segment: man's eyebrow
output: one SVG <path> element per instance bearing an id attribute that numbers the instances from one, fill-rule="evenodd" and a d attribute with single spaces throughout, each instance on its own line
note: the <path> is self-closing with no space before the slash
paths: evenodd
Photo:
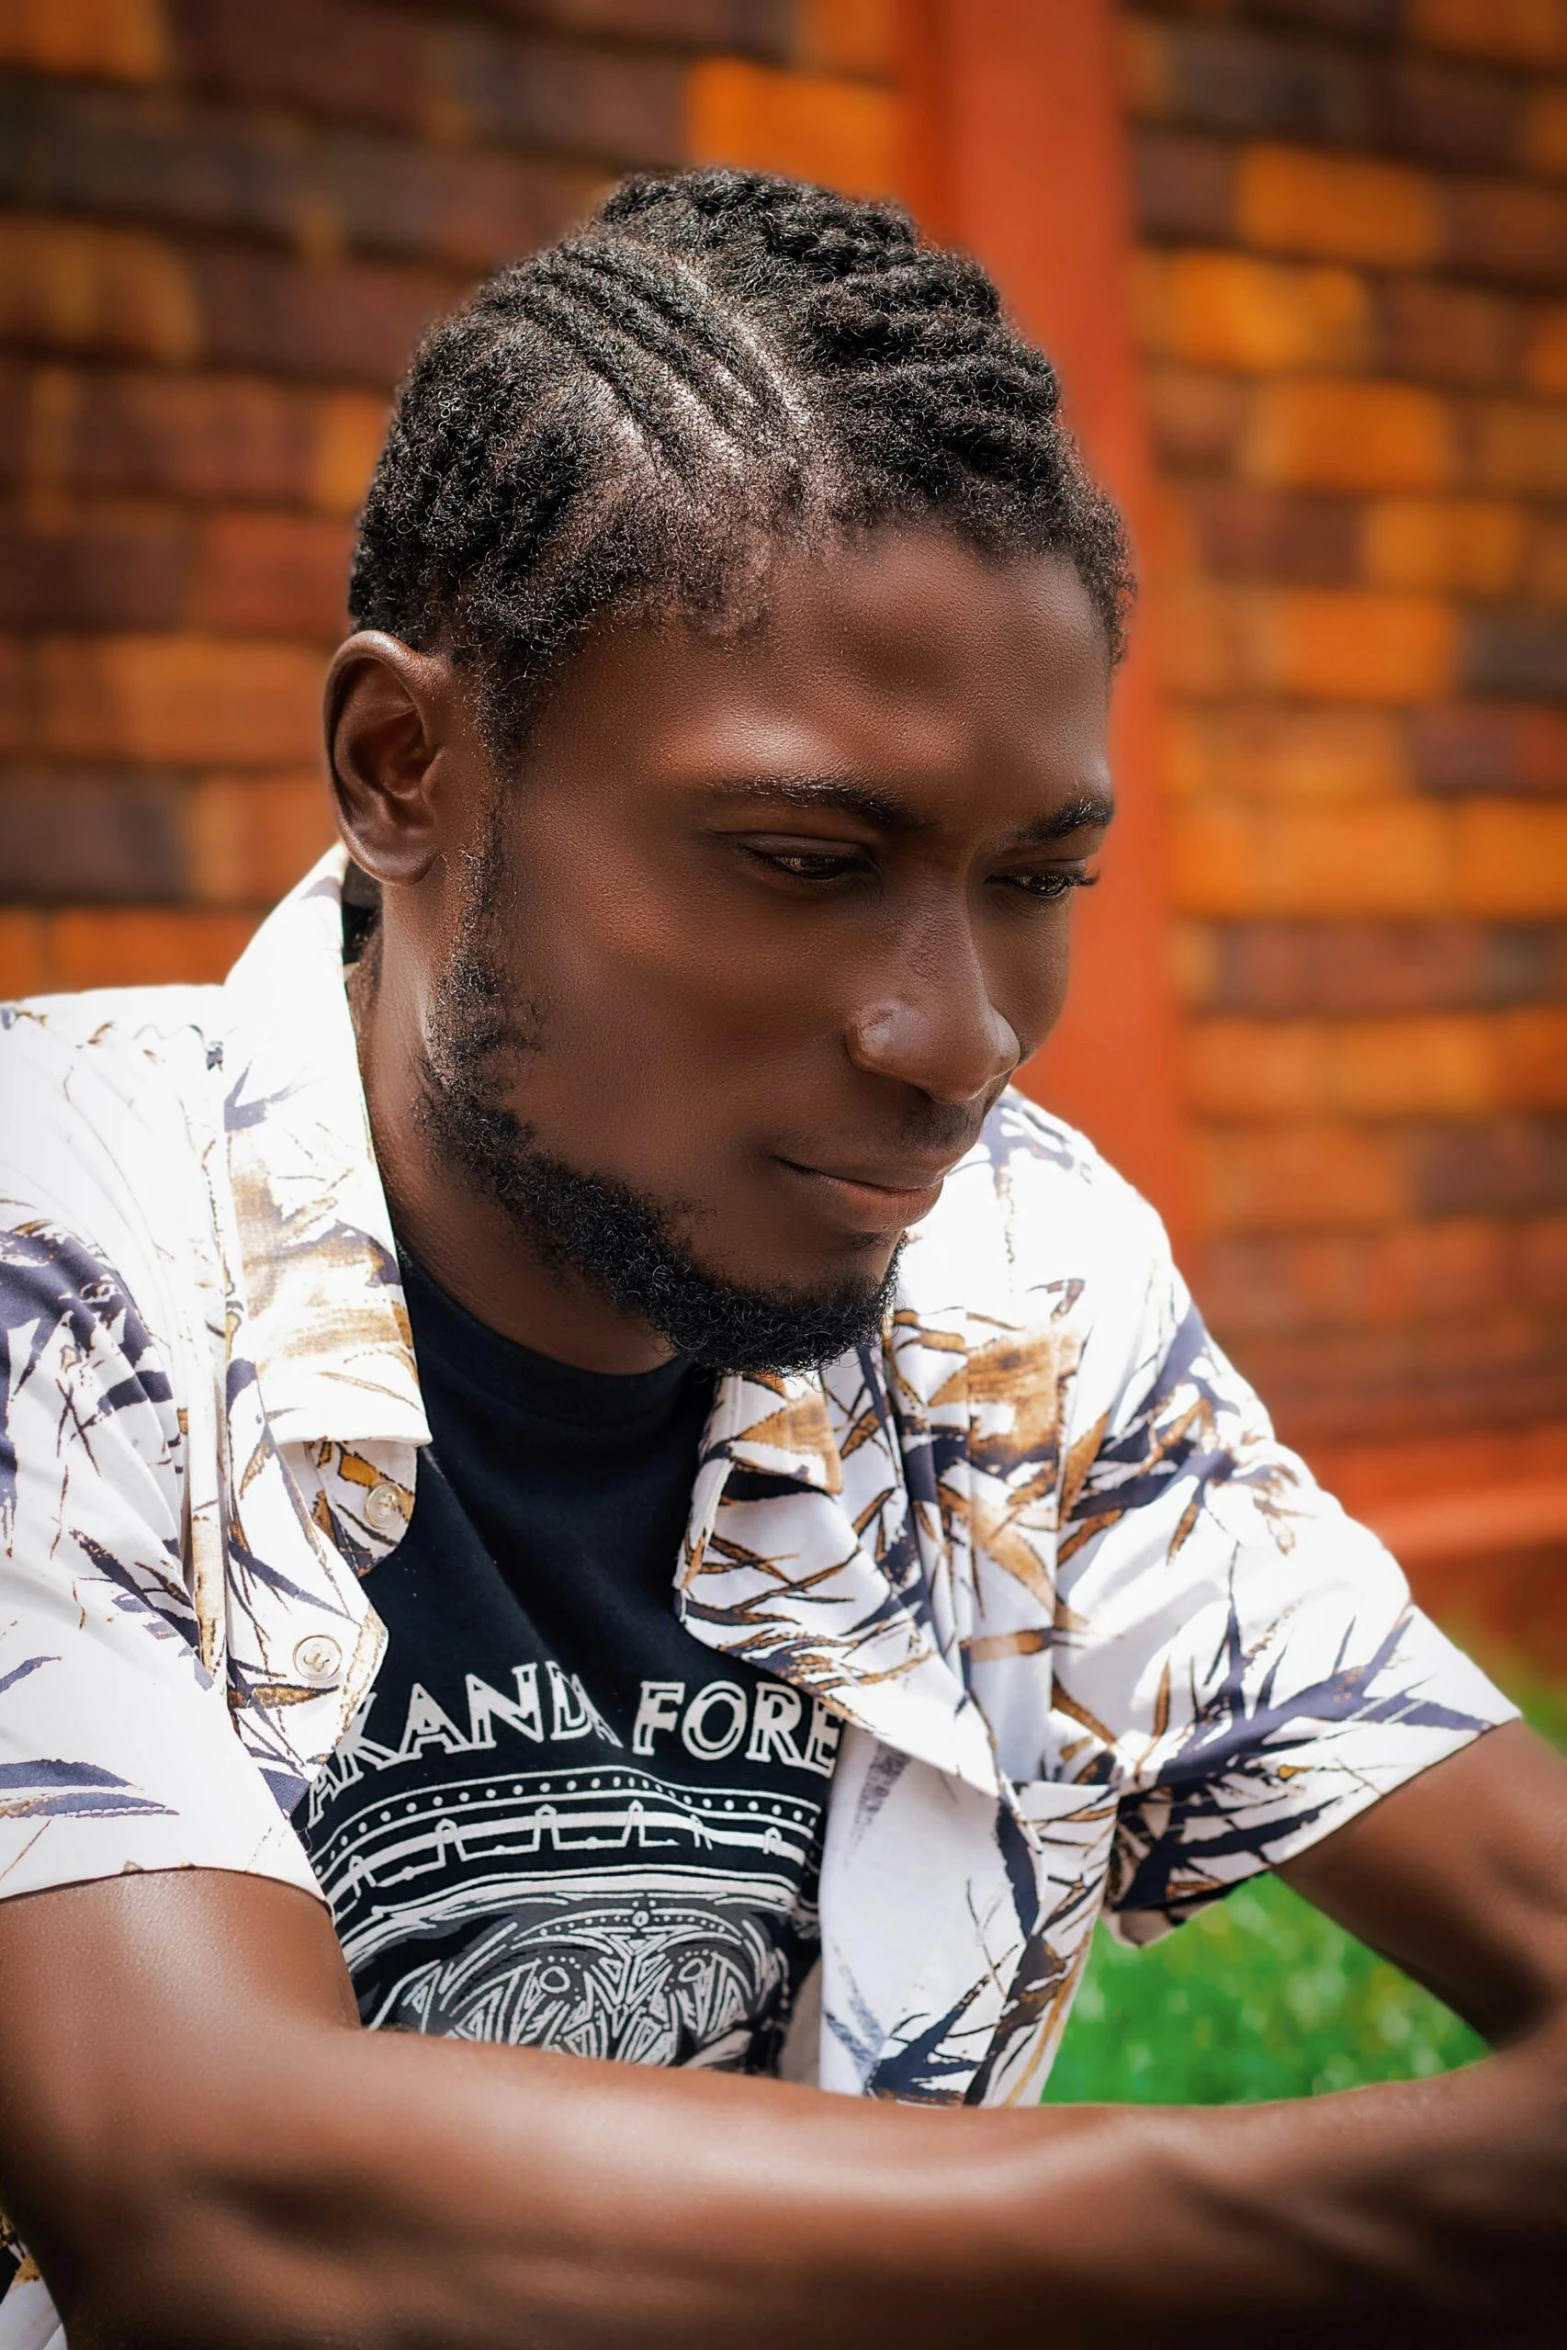
<path id="1" fill-rule="evenodd" d="M 1020 829 L 1011 839 L 1008 846 L 1017 847 L 1043 846 L 1061 841 L 1080 831 L 1107 828 L 1112 821 L 1115 811 L 1113 798 L 1106 792 L 1092 790 L 1077 795 L 1054 813 Z"/>
<path id="2" fill-rule="evenodd" d="M 722 796 L 782 801 L 792 805 L 834 810 L 854 815 L 884 831 L 898 834 L 919 830 L 928 821 L 898 799 L 872 785 L 844 778 L 772 776 L 725 782 L 720 788 Z M 1051 815 L 1019 829 L 1007 842 L 1008 849 L 1047 846 L 1088 828 L 1107 828 L 1114 815 L 1114 801 L 1107 792 L 1092 790 L 1078 794 Z"/>
<path id="3" fill-rule="evenodd" d="M 720 788 L 722 796 L 762 800 L 780 800 L 792 805 L 833 810 L 854 815 L 887 832 L 905 832 L 918 829 L 922 821 L 905 803 L 869 784 L 834 777 L 768 776 L 726 781 Z"/>

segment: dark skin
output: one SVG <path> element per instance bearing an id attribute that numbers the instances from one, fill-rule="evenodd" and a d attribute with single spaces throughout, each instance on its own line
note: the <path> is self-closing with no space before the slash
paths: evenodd
<path id="1" fill-rule="evenodd" d="M 1567 2249 L 1567 1768 L 1524 1730 L 1506 1727 L 1401 1788 L 1283 1870 L 1292 1884 L 1467 2015 L 1502 2052 L 1452 2078 L 1251 2110 L 935 2112 L 831 2098 L 775 2084 L 362 2031 L 327 1911 L 293 1888 L 213 1871 L 118 1879 L 0 1903 L 0 2191 L 64 2312 L 72 2349 L 441 2345 L 443 2350 L 796 2350 L 927 2350 L 1049 2328 L 1063 2345 L 1206 2343 L 1260 2323 L 1275 2344 L 1558 2340 Z M 1098 846 L 1107 676 L 1085 597 L 1059 565 L 987 568 L 949 542 L 908 537 L 784 569 L 766 627 L 726 645 L 680 627 L 603 630 L 565 672 L 504 808 L 514 889 L 501 934 L 519 1001 L 548 1000 L 539 1046 L 512 1067 L 513 1104 L 561 1157 L 675 1199 L 705 1264 L 752 1285 L 878 1274 L 1015 1065 L 1046 1035 L 1064 996 L 1070 887 Z M 642 1369 L 668 1350 L 576 1281 L 551 1271 L 441 1164 L 413 1108 L 425 1024 L 494 790 L 461 683 L 444 658 L 361 635 L 339 652 L 327 703 L 340 820 L 356 857 L 386 885 L 379 981 L 356 992 L 376 1143 L 402 1229 L 446 1285 L 497 1329 L 562 1358 L 610 1372 Z"/>

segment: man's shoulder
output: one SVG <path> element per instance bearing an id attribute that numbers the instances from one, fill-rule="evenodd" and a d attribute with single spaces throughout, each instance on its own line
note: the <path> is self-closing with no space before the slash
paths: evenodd
<path id="1" fill-rule="evenodd" d="M 1152 1207 L 1080 1131 L 1011 1088 L 992 1109 L 974 1146 L 948 1180 L 939 1205 L 915 1233 L 907 1262 L 908 1274 L 928 1294 L 951 1290 L 954 1299 L 1007 1318 L 1030 1319 L 1030 1301 L 1058 1313 L 1062 1284 L 1100 1311 L 1113 1288 L 1139 1300 L 1169 1257 L 1162 1224 Z"/>
<path id="2" fill-rule="evenodd" d="M 210 1118 L 213 1079 L 221 1064 L 220 988 L 170 985 L 41 996 L 0 1006 L 0 1214 L 8 1224 L 24 1217 L 52 1220 L 101 1250 L 116 1249 L 129 1221 L 157 1220 L 159 1200 L 172 1204 L 184 1194 L 179 1162 L 198 1159 Z"/>

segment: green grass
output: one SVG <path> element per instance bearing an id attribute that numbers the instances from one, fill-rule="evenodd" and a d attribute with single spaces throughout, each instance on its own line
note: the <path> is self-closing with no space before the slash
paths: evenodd
<path id="1" fill-rule="evenodd" d="M 1102 1927 L 1046 2093 L 1046 2101 L 1219 2104 L 1305 2096 L 1374 2082 L 1427 2077 L 1482 2055 L 1483 2043 L 1445 2007 L 1274 1879 L 1267 1876 L 1248 1884 L 1156 1945 L 1140 1951 L 1117 1946 Z M 1567 1749 L 1567 1690 L 1536 1685 L 1492 1667 L 1539 1730 Z"/>

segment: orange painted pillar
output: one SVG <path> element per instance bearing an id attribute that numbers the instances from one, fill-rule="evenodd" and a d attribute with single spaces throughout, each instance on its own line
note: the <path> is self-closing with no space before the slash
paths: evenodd
<path id="1" fill-rule="evenodd" d="M 1152 471 L 1130 315 L 1131 208 L 1126 143 L 1117 83 L 1113 0 L 903 0 L 905 191 L 929 233 L 969 248 L 992 272 L 1017 323 L 1049 353 L 1063 380 L 1066 414 L 1094 469 L 1126 514 L 1140 561 L 1151 537 Z M 1027 1091 L 1084 1129 L 1180 1232 L 1186 1225 L 1167 900 L 1156 785 L 1156 690 L 1146 626 L 1134 623 L 1132 648 L 1116 687 L 1112 739 L 1119 810 L 1099 890 L 1078 901 L 1073 994 L 1060 1029 L 1022 1076 Z"/>

